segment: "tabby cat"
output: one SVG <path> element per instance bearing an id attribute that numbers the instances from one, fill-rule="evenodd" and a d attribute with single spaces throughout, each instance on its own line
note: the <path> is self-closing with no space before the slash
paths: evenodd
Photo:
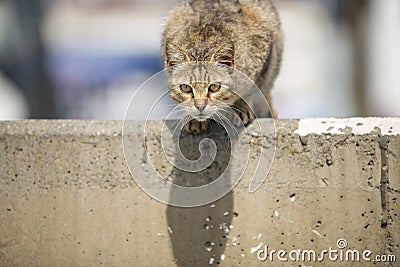
<path id="1" fill-rule="evenodd" d="M 246 126 L 255 117 L 249 106 L 223 82 L 232 68 L 243 73 L 259 87 L 266 98 L 270 102 L 270 91 L 279 72 L 281 63 L 283 48 L 281 25 L 276 9 L 269 0 L 193 0 L 188 3 L 184 3 L 173 9 L 166 23 L 162 40 L 162 55 L 165 68 L 168 68 L 168 83 L 170 96 L 178 103 L 184 103 L 185 109 L 191 118 L 186 124 L 185 129 L 189 132 L 198 133 L 207 129 L 208 119 L 212 113 L 216 112 L 218 103 L 224 102 L 233 108 Z M 198 62 L 210 63 L 208 64 L 187 64 Z M 269 115 L 275 117 L 275 113 L 271 111 Z"/>

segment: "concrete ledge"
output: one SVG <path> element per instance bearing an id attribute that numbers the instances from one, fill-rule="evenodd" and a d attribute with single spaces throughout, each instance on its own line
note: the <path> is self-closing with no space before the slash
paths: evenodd
<path id="1" fill-rule="evenodd" d="M 277 148 L 272 168 L 267 179 L 257 192 L 250 194 L 247 190 L 249 177 L 245 177 L 233 192 L 212 204 L 197 208 L 175 208 L 155 201 L 138 188 L 129 173 L 123 155 L 121 137 L 122 121 L 24 121 L 0 122 L 0 266 L 209 266 L 213 265 L 228 266 L 371 266 L 399 266 L 400 258 L 400 158 L 400 118 L 277 120 Z M 315 250 L 317 254 L 330 248 L 338 250 L 337 242 L 340 238 L 348 241 L 345 250 L 372 251 L 371 260 L 377 255 L 395 255 L 398 263 L 332 261 L 326 256 L 323 262 L 302 261 L 279 262 L 277 254 L 273 254 L 273 261 L 262 261 L 257 258 L 267 245 L 269 250 Z M 163 171 L 173 176 L 178 174 L 167 166 Z M 153 135 L 150 140 L 157 146 L 160 139 Z M 257 136 L 252 136 L 251 145 L 258 146 Z"/>

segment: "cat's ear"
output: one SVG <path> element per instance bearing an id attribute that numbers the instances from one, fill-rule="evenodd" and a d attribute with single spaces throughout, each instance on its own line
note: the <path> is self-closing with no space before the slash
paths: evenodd
<path id="1" fill-rule="evenodd" d="M 235 56 L 234 44 L 232 43 L 226 43 L 219 47 L 213 55 L 212 54 L 211 60 L 212 62 L 216 62 L 222 64 L 224 64 L 230 67 L 233 67 L 234 65 L 234 54 Z"/>
<path id="2" fill-rule="evenodd" d="M 176 45 L 171 43 L 167 43 L 165 49 L 166 60 L 165 64 L 167 67 L 171 67 L 184 62 L 190 61 L 190 59 L 188 55 L 183 49 Z"/>

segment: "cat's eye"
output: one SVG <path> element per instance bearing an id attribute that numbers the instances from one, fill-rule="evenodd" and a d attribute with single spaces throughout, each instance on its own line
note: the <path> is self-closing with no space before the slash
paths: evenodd
<path id="1" fill-rule="evenodd" d="M 182 84 L 181 83 L 180 88 L 183 92 L 188 93 L 192 92 L 192 87 L 186 84 Z"/>
<path id="2" fill-rule="evenodd" d="M 219 91 L 221 89 L 221 85 L 219 84 L 211 84 L 208 89 L 209 91 L 214 92 L 214 93 Z"/>

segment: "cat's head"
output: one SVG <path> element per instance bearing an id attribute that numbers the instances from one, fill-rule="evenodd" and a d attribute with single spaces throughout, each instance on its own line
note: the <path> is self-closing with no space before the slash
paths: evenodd
<path id="1" fill-rule="evenodd" d="M 231 106 L 236 100 L 236 96 L 232 93 L 233 81 L 232 75 L 234 62 L 234 51 L 231 45 L 222 46 L 217 48 L 213 51 L 203 51 L 201 58 L 173 44 L 168 44 L 166 48 L 165 55 L 166 59 L 165 66 L 168 67 L 167 71 L 169 91 L 170 96 L 177 102 L 182 105 L 187 113 L 198 120 L 203 120 L 212 116 L 218 109 L 221 102 Z"/>

